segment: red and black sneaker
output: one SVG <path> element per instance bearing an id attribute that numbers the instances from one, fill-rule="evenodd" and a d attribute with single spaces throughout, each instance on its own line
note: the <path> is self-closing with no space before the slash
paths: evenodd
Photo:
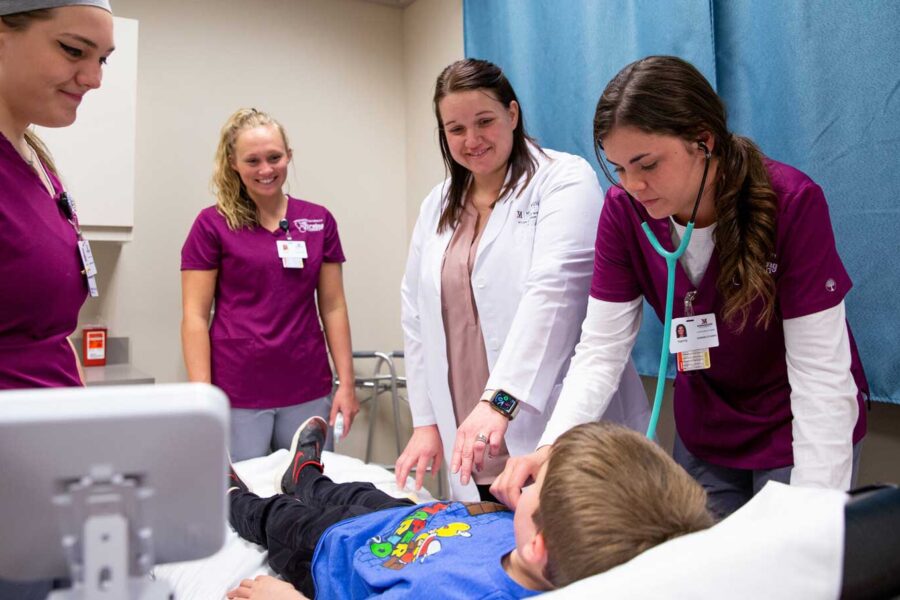
<path id="1" fill-rule="evenodd" d="M 289 453 L 291 461 L 281 477 L 276 480 L 276 490 L 280 489 L 283 493 L 293 495 L 299 481 L 301 472 L 307 466 L 315 467 L 321 473 L 323 469 L 321 458 L 321 453 L 327 437 L 328 425 L 324 419 L 318 416 L 313 416 L 300 425 L 293 437 Z"/>
<path id="2" fill-rule="evenodd" d="M 227 482 L 227 493 L 230 493 L 231 491 L 236 489 L 245 492 L 249 491 L 248 487 L 237 474 L 229 460 L 229 466 Z"/>

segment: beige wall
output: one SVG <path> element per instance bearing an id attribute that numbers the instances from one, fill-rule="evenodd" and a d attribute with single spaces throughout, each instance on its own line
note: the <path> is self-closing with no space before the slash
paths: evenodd
<path id="1" fill-rule="evenodd" d="M 407 154 L 407 217 L 410 235 L 415 222 L 421 202 L 429 191 L 445 176 L 437 139 L 437 126 L 432 104 L 435 79 L 445 66 L 464 57 L 462 6 L 461 0 L 417 0 L 403 12 L 405 96 L 406 100 Z"/>
<path id="2" fill-rule="evenodd" d="M 462 0 L 418 0 L 402 11 L 404 92 L 405 97 L 406 147 L 405 161 L 406 169 L 405 217 L 406 231 L 403 236 L 404 250 L 400 268 L 405 267 L 405 246 L 417 218 L 420 203 L 431 188 L 444 178 L 444 169 L 437 143 L 435 119 L 431 103 L 435 79 L 442 69 L 453 61 L 463 58 Z M 379 403 L 371 458 L 373 462 L 393 464 L 397 454 L 389 394 L 379 396 Z M 341 453 L 364 457 L 372 402 L 365 402 L 358 424 L 346 439 L 337 446 Z M 404 445 L 412 430 L 410 415 L 405 405 L 400 405 L 401 441 Z M 357 361 L 357 374 L 368 375 L 375 364 L 371 361 Z M 399 304 L 399 279 L 385 283 L 392 286 L 393 299 Z M 353 331 L 364 325 L 354 316 Z M 432 483 L 428 485 L 433 493 L 438 494 L 438 488 Z M 391 325 L 400 333 L 399 321 Z M 365 398 L 368 392 L 362 390 L 360 397 Z M 402 348 L 402 338 L 395 348 Z M 402 361 L 397 365 L 402 371 Z"/>
<path id="3" fill-rule="evenodd" d="M 180 308 L 180 248 L 197 211 L 214 202 L 207 186 L 219 129 L 228 115 L 239 106 L 252 106 L 272 112 L 286 126 L 295 152 L 289 192 L 325 205 L 336 215 L 346 255 L 345 280 L 356 349 L 392 349 L 401 347 L 398 293 L 410 227 L 406 221 L 407 162 L 404 10 L 352 0 L 210 0 L 194 2 L 175 0 L 116 0 L 116 13 L 140 21 L 136 191 L 134 241 L 126 244 L 95 243 L 95 251 L 101 270 L 101 298 L 86 303 L 80 322 L 105 321 L 112 335 L 132 338 L 132 363 L 164 382 L 184 379 L 179 336 Z M 461 19 L 455 30 L 461 41 Z"/>

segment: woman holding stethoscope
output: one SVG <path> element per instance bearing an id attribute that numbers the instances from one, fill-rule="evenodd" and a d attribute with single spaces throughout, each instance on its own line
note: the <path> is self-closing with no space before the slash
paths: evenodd
<path id="1" fill-rule="evenodd" d="M 491 455 L 479 462 L 474 477 L 451 478 L 451 497 L 462 501 L 490 497 L 487 490 L 509 457 L 533 451 L 552 410 L 583 319 L 592 266 L 592 247 L 603 197 L 595 174 L 586 161 L 575 156 L 541 148 L 527 136 L 514 90 L 499 68 L 485 60 L 467 59 L 449 65 L 437 79 L 434 100 L 441 150 L 450 178 L 436 186 L 424 201 L 413 235 L 402 290 L 402 320 L 405 336 L 405 362 L 414 434 L 396 464 L 397 483 L 402 486 L 414 466 L 419 488 L 427 466 L 435 473 L 444 459 L 452 462 L 457 426 L 472 414 L 510 424 L 500 433 L 473 431 L 468 442 L 491 448 Z M 646 422 L 647 402 L 633 365 L 623 363 L 623 384 L 606 417 L 640 427 Z"/>
<path id="2" fill-rule="evenodd" d="M 723 103 L 693 65 L 674 57 L 649 57 L 626 66 L 608 85 L 598 103 L 594 124 L 594 137 L 600 161 L 617 185 L 609 190 L 598 230 L 594 276 L 582 336 L 555 411 L 535 453 L 511 462 L 492 489 L 500 499 L 515 506 L 521 487 L 547 457 L 549 444 L 569 427 L 601 416 L 616 373 L 629 355 L 639 327 L 643 299 L 670 325 L 666 352 L 678 353 L 674 407 L 677 435 L 673 456 L 708 490 L 711 507 L 721 516 L 735 511 L 770 480 L 799 485 L 849 489 L 856 472 L 860 441 L 866 432 L 863 399 L 868 387 L 846 319 L 843 299 L 852 284 L 838 256 L 823 191 L 803 173 L 765 157 L 750 140 L 728 132 Z M 673 272 L 674 288 L 667 289 L 667 260 L 673 261 L 683 251 Z M 665 319 L 667 298 L 674 318 Z"/>
<path id="3" fill-rule="evenodd" d="M 75 330 L 79 311 L 89 292 L 95 289 L 95 270 L 87 242 L 81 239 L 76 211 L 60 180 L 49 153 L 30 126 L 61 127 L 73 124 L 83 95 L 100 86 L 103 65 L 113 49 L 113 24 L 109 3 L 103 0 L 0 0 L 0 258 L 0 390 L 9 389 L 79 386 L 83 384 L 77 354 L 67 337 Z M 0 598 L 45 598 L 50 588 L 50 582 L 23 584 L 0 582 Z"/>

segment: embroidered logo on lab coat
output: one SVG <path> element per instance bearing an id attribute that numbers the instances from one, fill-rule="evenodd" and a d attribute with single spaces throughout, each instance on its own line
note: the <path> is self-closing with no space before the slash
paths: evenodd
<path id="1" fill-rule="evenodd" d="M 298 219 L 294 220 L 294 224 L 300 232 L 321 232 L 324 228 L 324 219 L 307 219 Z"/>
<path id="2" fill-rule="evenodd" d="M 518 224 L 536 224 L 539 211 L 539 202 L 533 200 L 528 206 L 526 210 L 516 210 L 516 219 Z"/>

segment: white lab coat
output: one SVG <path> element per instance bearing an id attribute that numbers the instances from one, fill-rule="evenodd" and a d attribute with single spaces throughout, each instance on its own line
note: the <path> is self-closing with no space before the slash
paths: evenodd
<path id="1" fill-rule="evenodd" d="M 479 241 L 471 279 L 474 297 L 480 319 L 490 375 L 486 389 L 503 388 L 523 402 L 518 416 L 511 422 L 504 439 L 511 455 L 522 455 L 534 451 L 554 407 L 585 316 L 593 267 L 594 243 L 603 197 L 596 175 L 586 161 L 576 156 L 545 149 L 546 157 L 532 149 L 539 166 L 528 186 L 522 191 L 521 186 L 496 203 Z M 407 387 L 414 426 L 438 425 L 447 466 L 450 462 L 457 428 L 449 387 L 446 342 L 441 309 L 441 269 L 443 256 L 454 231 L 448 229 L 438 235 L 437 226 L 448 186 L 446 181 L 436 186 L 423 202 L 413 235 L 401 291 Z M 604 416 L 640 429 L 647 421 L 647 399 L 633 364 L 629 360 L 617 393 Z M 457 476 L 449 477 L 454 500 L 478 500 L 473 482 L 462 487 Z"/>

